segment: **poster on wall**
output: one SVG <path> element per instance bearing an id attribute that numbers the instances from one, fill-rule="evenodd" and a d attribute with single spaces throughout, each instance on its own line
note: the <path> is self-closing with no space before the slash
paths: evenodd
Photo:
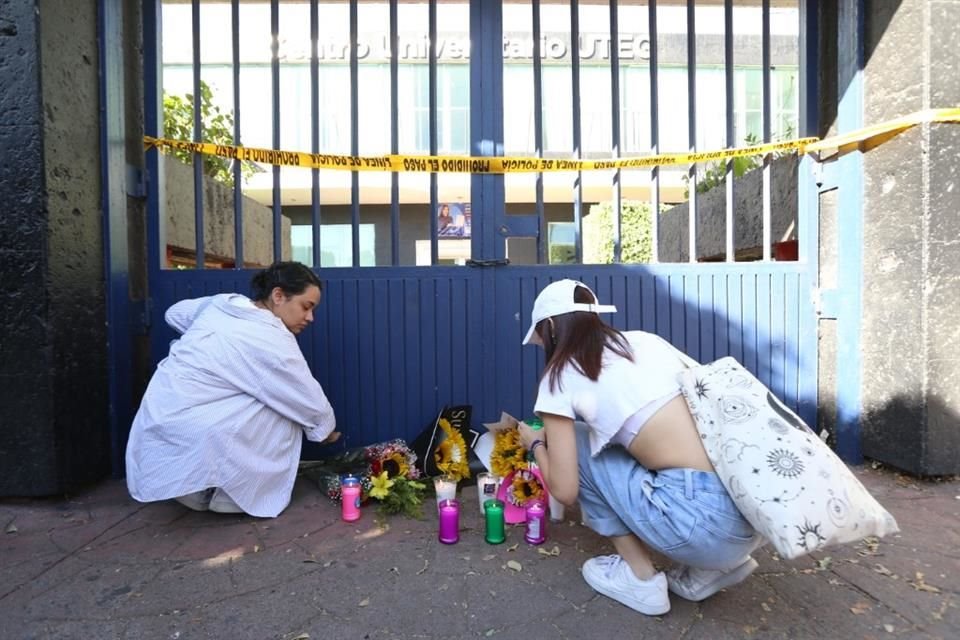
<path id="1" fill-rule="evenodd" d="M 470 238 L 472 224 L 471 215 L 471 205 L 467 203 L 445 203 L 438 204 L 437 217 L 437 228 L 438 238 L 444 239 L 455 238 Z"/>

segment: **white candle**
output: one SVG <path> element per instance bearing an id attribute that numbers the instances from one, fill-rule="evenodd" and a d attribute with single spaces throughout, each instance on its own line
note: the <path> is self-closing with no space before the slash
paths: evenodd
<path id="1" fill-rule="evenodd" d="M 434 478 L 434 484 L 438 508 L 441 501 L 446 500 L 452 500 L 456 499 L 457 481 L 453 476 L 438 476 Z"/>
<path id="2" fill-rule="evenodd" d="M 484 515 L 484 501 L 491 499 L 496 499 L 500 481 L 499 477 L 491 473 L 484 472 L 477 475 L 477 489 L 479 506 L 481 515 Z"/>
<path id="3" fill-rule="evenodd" d="M 564 505 L 554 498 L 553 494 L 549 494 L 549 517 L 552 522 L 561 522 L 564 518 Z"/>

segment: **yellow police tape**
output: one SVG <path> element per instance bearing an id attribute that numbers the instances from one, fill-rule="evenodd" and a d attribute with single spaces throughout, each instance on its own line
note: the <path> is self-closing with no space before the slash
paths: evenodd
<path id="1" fill-rule="evenodd" d="M 822 159 L 825 154 L 842 153 L 856 148 L 869 149 L 914 126 L 925 123 L 942 122 L 960 122 L 960 107 L 920 111 L 904 117 L 825 139 L 811 137 L 782 142 L 702 152 L 670 153 L 599 160 L 553 159 L 530 157 L 495 157 L 396 155 L 359 156 L 309 153 L 176 140 L 144 136 L 145 149 L 156 148 L 161 151 L 184 151 L 273 165 L 320 169 L 360 171 L 460 173 L 489 174 L 626 169 L 637 169 L 725 160 L 738 157 L 761 155 L 777 152 L 818 153 Z"/>

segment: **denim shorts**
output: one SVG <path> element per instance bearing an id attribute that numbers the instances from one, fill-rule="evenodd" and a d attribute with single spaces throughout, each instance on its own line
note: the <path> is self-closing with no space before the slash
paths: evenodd
<path id="1" fill-rule="evenodd" d="M 621 445 L 608 446 L 596 456 L 591 456 L 587 424 L 576 422 L 579 477 L 579 503 L 584 523 L 602 536 L 620 536 L 632 533 L 654 550 L 675 562 L 705 569 L 728 569 L 739 565 L 763 540 L 740 513 L 715 473 L 681 468 L 652 471 L 643 467 Z"/>

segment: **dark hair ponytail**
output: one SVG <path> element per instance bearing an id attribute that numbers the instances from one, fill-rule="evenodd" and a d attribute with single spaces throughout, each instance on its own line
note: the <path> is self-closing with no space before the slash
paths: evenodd
<path id="1" fill-rule="evenodd" d="M 322 290 L 322 283 L 312 270 L 299 262 L 278 262 L 255 274 L 251 280 L 252 298 L 257 301 L 265 301 L 270 295 L 274 288 L 279 287 L 287 297 L 301 294 L 311 285 L 315 286 Z"/>
<path id="2" fill-rule="evenodd" d="M 545 348 L 546 364 L 543 375 L 548 378 L 551 392 L 559 388 L 561 373 L 568 364 L 592 381 L 596 381 L 602 369 L 604 352 L 607 348 L 620 357 L 633 361 L 633 354 L 629 343 L 622 333 L 603 322 L 595 312 L 576 311 L 557 315 L 539 322 L 536 329 Z M 577 286 L 574 290 L 574 303 L 596 304 L 597 300 L 587 288 Z"/>

